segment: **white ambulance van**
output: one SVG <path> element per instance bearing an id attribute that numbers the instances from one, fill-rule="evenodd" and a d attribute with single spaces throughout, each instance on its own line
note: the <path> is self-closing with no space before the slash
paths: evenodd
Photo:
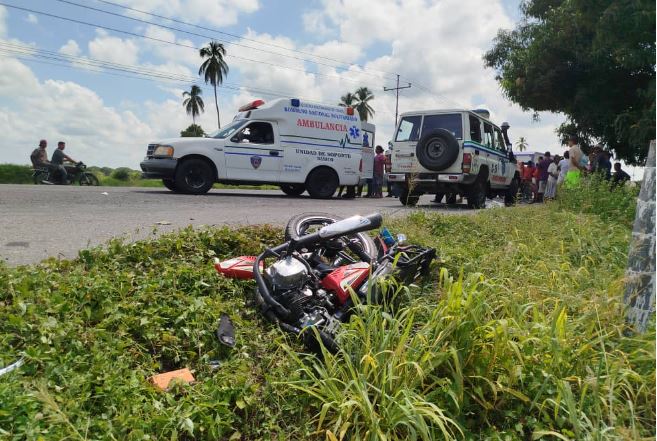
<path id="1" fill-rule="evenodd" d="M 371 148 L 375 129 L 371 123 L 364 129 L 357 113 L 353 108 L 318 104 L 294 99 L 277 99 L 267 103 L 257 100 L 243 106 L 230 124 L 203 138 L 178 138 L 161 140 L 148 145 L 146 158 L 140 163 L 144 178 L 162 179 L 165 186 L 175 192 L 205 194 L 215 182 L 230 184 L 276 184 L 286 195 L 297 196 L 307 191 L 312 198 L 331 198 L 339 185 L 355 185 L 368 176 L 363 175 L 362 157 L 365 147 Z"/>

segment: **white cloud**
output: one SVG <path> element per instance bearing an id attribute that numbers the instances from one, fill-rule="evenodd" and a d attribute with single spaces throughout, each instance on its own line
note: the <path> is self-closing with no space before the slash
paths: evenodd
<path id="1" fill-rule="evenodd" d="M 123 39 L 108 35 L 106 31 L 97 30 L 97 37 L 88 43 L 88 50 L 91 58 L 122 64 L 131 65 L 138 64 L 139 47 L 137 43 L 130 39 Z"/>
<path id="2" fill-rule="evenodd" d="M 247 14 L 255 12 L 259 9 L 259 4 L 258 0 L 190 0 L 184 1 L 174 0 L 120 0 L 119 2 L 125 5 L 142 11 L 153 12 L 157 14 L 177 18 L 177 19 L 194 23 L 199 23 L 203 22 L 212 24 L 216 26 L 227 26 L 237 23 L 240 14 Z M 136 14 L 137 17 L 144 18 L 142 14 Z"/>
<path id="3" fill-rule="evenodd" d="M 30 13 L 29 12 L 25 20 L 29 23 L 32 24 L 37 24 L 38 22 L 38 18 L 34 14 Z"/>
<path id="4" fill-rule="evenodd" d="M 65 44 L 60 48 L 58 52 L 65 55 L 74 56 L 79 56 L 81 52 L 81 50 L 78 44 L 75 40 L 69 39 L 66 44 Z"/>

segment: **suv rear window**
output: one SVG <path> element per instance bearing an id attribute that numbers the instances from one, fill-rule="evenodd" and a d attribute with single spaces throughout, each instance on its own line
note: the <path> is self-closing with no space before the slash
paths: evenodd
<path id="1" fill-rule="evenodd" d="M 422 131 L 422 136 L 431 131 L 437 129 L 444 129 L 450 132 L 458 139 L 462 139 L 462 118 L 461 114 L 442 114 L 438 115 L 425 115 Z"/>
<path id="2" fill-rule="evenodd" d="M 399 142 L 402 141 L 417 141 L 419 138 L 420 129 L 422 117 L 420 114 L 415 116 L 409 116 L 403 117 L 399 125 L 395 140 Z"/>

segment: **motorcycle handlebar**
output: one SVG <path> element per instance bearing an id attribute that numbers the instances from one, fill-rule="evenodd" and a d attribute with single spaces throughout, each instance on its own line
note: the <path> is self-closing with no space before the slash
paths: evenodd
<path id="1" fill-rule="evenodd" d="M 325 226 L 315 233 L 303 236 L 295 240 L 290 241 L 289 250 L 291 251 L 319 243 L 320 242 L 342 236 L 349 235 L 378 228 L 382 225 L 383 220 L 381 214 L 377 213 L 373 213 L 365 216 L 356 215 L 340 221 Z"/>

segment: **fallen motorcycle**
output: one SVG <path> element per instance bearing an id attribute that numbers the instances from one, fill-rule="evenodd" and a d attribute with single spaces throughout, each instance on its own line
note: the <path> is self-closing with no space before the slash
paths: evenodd
<path id="1" fill-rule="evenodd" d="M 306 345 L 313 350 L 318 350 L 317 335 L 330 352 L 338 351 L 336 339 L 341 323 L 346 322 L 354 311 L 354 295 L 359 303 L 382 303 L 388 294 L 379 288 L 377 280 L 390 276 L 400 283 L 409 283 L 428 273 L 431 262 L 436 256 L 436 249 L 404 244 L 405 239 L 402 234 L 395 239 L 385 228 L 374 239 L 364 232 L 381 228 L 382 216 L 376 213 L 365 216 L 356 215 L 346 219 L 323 213 L 305 213 L 290 219 L 285 231 L 285 243 L 265 250 L 259 256 L 243 256 L 223 261 L 215 260 L 215 269 L 227 277 L 256 280 L 255 300 L 264 315 L 284 330 L 303 338 Z M 266 262 L 270 259 L 275 259 L 270 265 Z"/>

